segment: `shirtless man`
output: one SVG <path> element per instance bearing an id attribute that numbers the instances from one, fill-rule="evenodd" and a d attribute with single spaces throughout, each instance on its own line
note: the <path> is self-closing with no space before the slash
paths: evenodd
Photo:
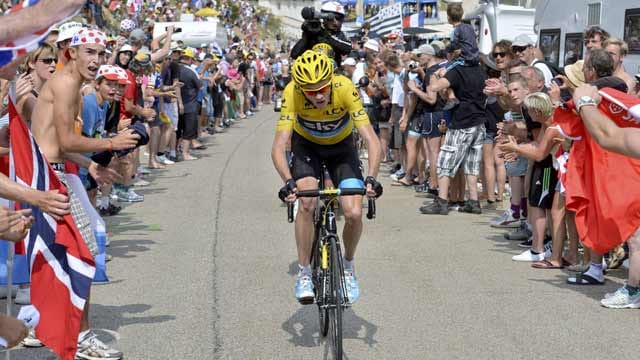
<path id="1" fill-rule="evenodd" d="M 87 169 L 98 183 L 108 183 L 120 176 L 115 171 L 101 167 L 81 154 L 93 152 L 130 149 L 137 144 L 138 136 L 131 130 L 124 130 L 114 137 L 107 139 L 86 138 L 74 132 L 74 123 L 80 108 L 80 88 L 84 82 L 94 79 L 99 68 L 105 59 L 105 50 L 106 36 L 100 31 L 82 29 L 75 34 L 65 55 L 69 60 L 66 66 L 49 80 L 42 89 L 32 117 L 32 132 L 47 160 L 51 163 L 62 182 L 66 184 L 64 161 L 70 160 Z M 111 349 L 97 339 L 88 327 L 89 300 L 87 301 L 83 313 L 78 344 L 77 357 L 85 359 L 92 358 L 119 359 L 123 356 L 121 352 Z M 86 244 L 95 257 L 97 251 L 96 241 L 92 231 L 90 221 L 77 196 L 67 187 L 72 206 L 72 216 Z"/>
<path id="2" fill-rule="evenodd" d="M 617 38 L 608 38 L 604 43 L 604 48 L 612 57 L 614 61 L 614 71 L 613 75 L 625 81 L 627 85 L 629 94 L 635 94 L 636 84 L 636 79 L 630 74 L 626 72 L 624 67 L 623 62 L 628 53 L 629 49 L 627 43 Z"/>

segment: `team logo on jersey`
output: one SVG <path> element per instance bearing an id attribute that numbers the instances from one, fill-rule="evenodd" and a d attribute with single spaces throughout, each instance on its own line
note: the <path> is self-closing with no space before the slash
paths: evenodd
<path id="1" fill-rule="evenodd" d="M 326 110 L 325 113 L 327 115 L 337 115 L 341 114 L 345 112 L 345 109 L 341 107 L 337 108 L 334 108 Z"/>
<path id="2" fill-rule="evenodd" d="M 282 121 L 293 121 L 293 118 L 291 114 L 283 114 L 281 115 L 279 120 Z"/>
<path id="3" fill-rule="evenodd" d="M 356 118 L 361 117 L 366 115 L 366 113 L 364 109 L 360 109 L 360 110 L 356 112 L 352 112 L 351 115 L 352 118 Z"/>
<path id="4" fill-rule="evenodd" d="M 316 121 L 306 120 L 302 118 L 298 117 L 298 122 L 304 129 L 309 131 L 313 133 L 320 133 L 319 136 L 332 136 L 336 134 L 347 124 L 349 120 L 349 116 L 343 116 L 342 118 L 332 121 Z"/>

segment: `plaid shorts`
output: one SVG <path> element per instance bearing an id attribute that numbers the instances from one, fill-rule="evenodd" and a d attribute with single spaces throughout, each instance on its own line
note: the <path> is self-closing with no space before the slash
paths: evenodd
<path id="1" fill-rule="evenodd" d="M 68 184 L 65 173 L 61 171 L 55 170 L 61 182 L 65 185 L 71 205 L 71 215 L 83 239 L 93 257 L 97 256 L 98 252 L 97 242 L 92 228 L 91 221 L 79 198 Z"/>
<path id="2" fill-rule="evenodd" d="M 446 134 L 444 143 L 441 147 L 437 164 L 437 172 L 439 177 L 447 176 L 453 178 L 456 174 L 460 166 L 464 163 L 464 169 L 465 175 L 479 175 L 482 158 L 482 147 L 485 137 L 485 129 L 484 125 L 479 125 L 474 127 L 462 129 L 449 129 Z"/>

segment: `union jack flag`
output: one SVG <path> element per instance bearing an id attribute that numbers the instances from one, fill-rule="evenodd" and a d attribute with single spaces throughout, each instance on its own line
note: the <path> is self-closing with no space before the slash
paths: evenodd
<path id="1" fill-rule="evenodd" d="M 42 29 L 30 34 L 27 34 L 16 40 L 2 43 L 0 43 L 0 68 L 1 68 L 31 51 L 35 50 L 48 34 L 56 25 L 55 25 L 48 28 Z M 21 3 L 14 6 L 10 9 L 8 13 L 15 12 L 28 7 L 33 6 L 39 2 L 39 0 L 26 0 Z"/>
<path id="2" fill-rule="evenodd" d="M 21 203 L 22 208 L 30 207 L 35 221 L 25 240 L 31 278 L 31 303 L 40 314 L 40 320 L 35 330 L 37 338 L 64 360 L 70 360 L 75 358 L 81 318 L 95 272 L 95 263 L 70 214 L 64 216 L 63 220 L 57 221 L 36 207 Z M 16 182 L 41 191 L 58 190 L 63 194 L 67 193 L 66 189 L 43 155 L 29 130 L 16 111 L 13 103 L 9 101 L 10 135 L 10 175 Z"/>

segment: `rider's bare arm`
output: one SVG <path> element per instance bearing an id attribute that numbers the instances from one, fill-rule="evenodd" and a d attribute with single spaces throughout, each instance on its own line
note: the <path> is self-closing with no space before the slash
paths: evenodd
<path id="1" fill-rule="evenodd" d="M 276 133 L 273 144 L 271 154 L 272 160 L 276 169 L 284 182 L 285 181 L 292 178 L 288 162 L 286 158 L 286 144 L 290 141 L 292 134 L 292 130 L 278 130 Z"/>

